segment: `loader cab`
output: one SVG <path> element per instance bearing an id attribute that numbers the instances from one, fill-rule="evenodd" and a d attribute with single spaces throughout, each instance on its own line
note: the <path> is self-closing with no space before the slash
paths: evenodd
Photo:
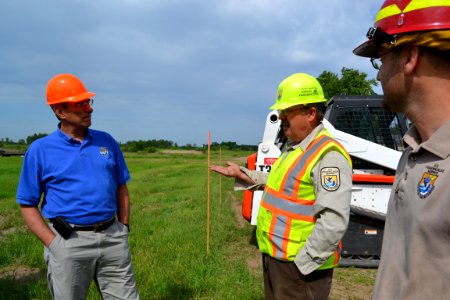
<path id="1" fill-rule="evenodd" d="M 408 128 L 408 121 L 402 113 L 395 113 L 385 110 L 382 105 L 383 95 L 361 96 L 351 96 L 342 95 L 332 97 L 327 103 L 327 109 L 324 117 L 337 129 L 347 133 L 375 143 L 398 151 L 403 151 L 405 147 L 402 138 Z M 380 167 L 369 162 L 357 158 L 353 158 L 353 167 L 356 169 L 361 169 L 368 170 Z M 391 170 L 385 168 L 382 172 L 386 175 L 393 175 Z"/>

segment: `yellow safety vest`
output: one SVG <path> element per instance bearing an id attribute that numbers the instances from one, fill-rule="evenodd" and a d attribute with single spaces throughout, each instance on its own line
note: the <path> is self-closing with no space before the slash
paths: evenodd
<path id="1" fill-rule="evenodd" d="M 312 212 L 315 199 L 314 183 L 310 175 L 313 168 L 322 156 L 331 149 L 343 154 L 351 165 L 350 157 L 343 147 L 329 135 L 328 130 L 322 130 L 304 152 L 300 147 L 289 153 L 284 153 L 274 164 L 271 170 L 261 202 L 257 220 L 257 239 L 260 251 L 280 260 L 293 261 L 311 233 L 314 227 L 316 219 Z M 330 258 L 318 269 L 327 269 L 338 265 L 341 247 L 341 243 Z"/>

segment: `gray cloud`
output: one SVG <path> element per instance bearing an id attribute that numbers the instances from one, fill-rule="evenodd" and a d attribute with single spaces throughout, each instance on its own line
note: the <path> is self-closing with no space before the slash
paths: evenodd
<path id="1" fill-rule="evenodd" d="M 201 145 L 206 142 L 207 131 L 211 130 L 213 141 L 236 141 L 243 144 L 257 144 L 261 139 L 268 108 L 274 100 L 278 84 L 285 77 L 296 72 L 305 72 L 317 76 L 325 70 L 339 73 L 342 67 L 354 68 L 367 73 L 371 79 L 377 76 L 368 61 L 354 56 L 351 51 L 363 38 L 383 1 L 363 0 L 359 1 L 229 0 L 206 1 L 195 0 L 153 1 L 123 0 L 33 1 L 17 0 L 2 3 L 0 11 L 0 34 L 2 41 L 0 48 L 0 98 L 3 108 L 0 112 L 0 137 L 7 137 L 17 140 L 39 132 L 51 133 L 56 127 L 56 120 L 45 103 L 45 84 L 52 76 L 64 72 L 73 73 L 81 78 L 89 90 L 97 93 L 94 109 L 93 128 L 108 131 L 120 141 L 143 139 L 168 139 L 181 144 L 189 143 Z"/>

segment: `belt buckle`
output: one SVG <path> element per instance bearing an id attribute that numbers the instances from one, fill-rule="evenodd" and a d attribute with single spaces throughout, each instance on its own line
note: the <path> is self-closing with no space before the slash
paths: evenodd
<path id="1" fill-rule="evenodd" d="M 97 232 L 102 231 L 102 229 L 104 225 L 104 223 L 98 223 L 94 225 L 94 230 L 92 231 Z"/>

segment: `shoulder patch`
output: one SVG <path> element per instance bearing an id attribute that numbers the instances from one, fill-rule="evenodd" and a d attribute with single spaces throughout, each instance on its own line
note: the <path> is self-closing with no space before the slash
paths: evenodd
<path id="1" fill-rule="evenodd" d="M 431 165 L 433 166 L 428 165 L 424 167 L 428 170 L 423 173 L 423 174 L 417 186 L 417 192 L 420 198 L 423 199 L 427 198 L 433 191 L 435 188 L 436 181 L 437 181 L 440 175 L 440 174 L 445 172 L 446 171 L 442 168 L 436 163 L 437 164 Z"/>
<path id="2" fill-rule="evenodd" d="M 435 182 L 439 176 L 438 175 L 434 175 L 428 172 L 424 172 L 420 181 L 417 186 L 418 192 L 419 197 L 423 199 L 429 196 L 434 189 L 435 187 Z"/>
<path id="3" fill-rule="evenodd" d="M 327 167 L 329 168 L 325 168 L 321 169 L 320 173 L 321 181 L 322 188 L 328 191 L 335 191 L 339 189 L 340 183 L 340 172 L 339 168 L 335 167 Z"/>

